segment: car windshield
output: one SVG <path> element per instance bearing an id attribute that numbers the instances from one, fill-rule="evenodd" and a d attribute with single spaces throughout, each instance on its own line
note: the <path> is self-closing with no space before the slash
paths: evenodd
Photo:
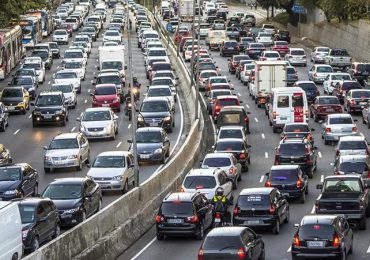
<path id="1" fill-rule="evenodd" d="M 370 98 L 370 91 L 356 91 L 352 92 L 352 97 L 355 98 Z M 361 86 L 358 87 L 361 88 Z"/>
<path id="2" fill-rule="evenodd" d="M 361 188 L 358 180 L 356 179 L 342 179 L 334 179 L 332 180 L 327 180 L 326 179 L 324 188 L 325 192 L 361 192 Z"/>
<path id="3" fill-rule="evenodd" d="M 167 216 L 171 215 L 180 216 L 189 216 L 193 215 L 193 206 L 191 202 L 183 202 L 179 200 L 178 201 L 176 200 L 177 201 L 166 202 L 162 203 L 161 208 L 160 210 L 162 215 Z"/>
<path id="4" fill-rule="evenodd" d="M 20 69 L 22 70 L 18 70 L 15 74 L 15 76 L 35 76 L 35 74 L 34 70 L 26 69 Z M 29 80 L 29 81 L 33 79 L 19 78 L 15 78 L 15 80 Z"/>
<path id="5" fill-rule="evenodd" d="M 121 79 L 119 75 L 105 75 L 103 76 L 99 76 L 96 81 L 96 84 L 121 84 Z"/>
<path id="6" fill-rule="evenodd" d="M 102 62 L 102 68 L 101 68 L 102 70 L 107 69 L 113 69 L 122 70 L 122 62 L 116 61 L 106 61 Z"/>
<path id="7" fill-rule="evenodd" d="M 270 180 L 274 181 L 272 182 L 284 183 L 288 183 L 297 182 L 295 181 L 299 178 L 298 177 L 297 169 L 282 169 L 280 170 L 272 170 L 269 175 Z"/>
<path id="8" fill-rule="evenodd" d="M 243 146 L 242 142 L 234 141 L 230 141 L 226 142 L 218 142 L 216 146 L 216 150 L 221 151 L 234 151 L 243 150 Z"/>
<path id="9" fill-rule="evenodd" d="M 203 163 L 202 166 L 215 167 L 226 167 L 231 165 L 231 161 L 230 158 L 218 157 L 208 157 L 210 158 L 206 158 Z"/>
<path id="10" fill-rule="evenodd" d="M 360 150 L 367 149 L 367 145 L 365 140 L 359 141 L 349 140 L 351 141 L 340 141 L 339 146 L 339 150 L 355 150 L 362 149 Z"/>
<path id="11" fill-rule="evenodd" d="M 223 129 L 221 130 L 220 131 L 218 139 L 231 138 L 243 138 L 243 134 L 241 129 Z"/>
<path id="12" fill-rule="evenodd" d="M 310 130 L 308 126 L 309 125 L 305 125 L 291 124 L 292 125 L 287 124 L 284 131 L 287 132 L 309 132 Z"/>
<path id="13" fill-rule="evenodd" d="M 161 101 L 145 101 L 147 102 L 143 102 L 142 106 L 140 111 L 143 112 L 165 112 L 169 111 L 169 110 L 167 102 Z"/>
<path id="14" fill-rule="evenodd" d="M 361 174 L 364 172 L 369 170 L 366 163 L 364 162 L 342 162 L 339 167 L 339 171 L 346 173 L 357 173 Z"/>
<path id="15" fill-rule="evenodd" d="M 20 170 L 19 168 L 11 167 L 0 167 L 0 181 L 15 181 L 20 180 L 21 176 Z"/>
<path id="16" fill-rule="evenodd" d="M 67 32 L 64 30 L 59 30 L 61 31 L 58 30 L 54 32 L 54 35 L 67 35 Z"/>
<path id="17" fill-rule="evenodd" d="M 36 50 L 32 52 L 31 56 L 34 57 L 39 57 L 44 58 L 42 59 L 48 58 L 48 52 L 46 51 L 40 51 Z"/>
<path id="18" fill-rule="evenodd" d="M 70 85 L 55 85 L 51 87 L 51 90 L 54 91 L 61 91 L 63 93 L 69 93 L 73 91 L 72 86 Z"/>
<path id="19" fill-rule="evenodd" d="M 308 240 L 317 238 L 320 239 L 325 239 L 332 240 L 335 233 L 335 230 L 333 226 L 327 224 L 323 224 L 317 223 L 315 224 L 306 224 L 300 227 L 300 228 L 298 232 L 299 238 L 303 240 Z"/>
<path id="20" fill-rule="evenodd" d="M 307 93 L 312 94 L 310 93 L 315 93 L 317 92 L 317 88 L 315 84 L 309 83 L 300 83 L 299 86 L 301 88 Z"/>
<path id="21" fill-rule="evenodd" d="M 167 72 L 159 71 L 155 74 L 154 78 L 161 77 L 170 77 L 172 80 L 174 77 L 172 73 L 173 72 Z"/>
<path id="22" fill-rule="evenodd" d="M 358 64 L 357 66 L 357 70 L 360 71 L 365 71 L 370 72 L 370 63 L 368 64 Z"/>
<path id="23" fill-rule="evenodd" d="M 206 79 L 213 76 L 217 76 L 217 72 L 211 71 L 213 72 L 203 72 L 200 74 L 200 78 Z"/>
<path id="24" fill-rule="evenodd" d="M 83 121 L 106 121 L 111 120 L 111 115 L 109 111 L 87 111 L 89 112 L 85 112 L 83 117 L 82 120 Z"/>
<path id="25" fill-rule="evenodd" d="M 215 83 L 228 83 L 228 80 L 225 78 L 212 78 L 214 79 L 210 79 L 210 83 L 212 84 Z"/>
<path id="26" fill-rule="evenodd" d="M 59 106 L 63 105 L 63 103 L 61 97 L 58 95 L 39 95 L 36 102 L 36 106 L 42 107 L 45 106 Z"/>
<path id="27" fill-rule="evenodd" d="M 214 176 L 187 176 L 185 178 L 183 186 L 187 189 L 211 189 L 216 187 L 216 183 L 215 178 Z"/>
<path id="28" fill-rule="evenodd" d="M 125 156 L 115 156 L 111 155 L 113 156 L 98 156 L 94 162 L 92 166 L 94 168 L 124 168 L 125 166 Z"/>
<path id="29" fill-rule="evenodd" d="M 81 62 L 67 62 L 66 64 L 65 62 L 64 68 L 67 69 L 76 69 L 81 68 L 83 67 Z"/>
<path id="30" fill-rule="evenodd" d="M 332 75 L 332 80 L 340 81 L 341 80 L 351 80 L 351 76 L 348 74 L 349 75 L 345 74 L 335 74 L 337 75 Z"/>
<path id="31" fill-rule="evenodd" d="M 329 122 L 331 125 L 336 124 L 353 124 L 352 118 L 350 117 L 334 117 L 330 118 Z"/>
<path id="32" fill-rule="evenodd" d="M 76 52 L 67 51 L 69 52 L 65 52 L 64 57 L 65 58 L 83 58 L 83 54 L 82 51 L 77 51 L 79 52 L 75 51 Z"/>
<path id="33" fill-rule="evenodd" d="M 329 97 L 325 98 L 320 98 L 318 99 L 318 103 L 321 105 L 335 104 L 339 104 L 339 102 L 338 98 L 334 97 Z"/>
<path id="34" fill-rule="evenodd" d="M 215 236 L 208 236 L 205 240 L 202 246 L 203 251 L 204 250 L 213 250 L 217 252 L 221 252 L 225 249 L 226 250 L 235 249 L 235 252 L 236 251 L 243 246 L 239 235 L 232 236 L 228 236 L 222 235 L 221 237 Z"/>
<path id="35" fill-rule="evenodd" d="M 224 45 L 226 48 L 236 47 L 238 44 L 237 42 L 225 42 Z"/>
<path id="36" fill-rule="evenodd" d="M 75 149 L 79 148 L 79 146 L 77 141 L 78 140 L 74 138 L 72 139 L 54 139 L 50 144 L 48 148 L 48 150 L 66 149 Z"/>
<path id="37" fill-rule="evenodd" d="M 317 48 L 317 52 L 329 53 L 329 50 L 331 49 L 327 48 Z"/>
<path id="38" fill-rule="evenodd" d="M 94 95 L 115 95 L 117 92 L 117 90 L 115 86 L 113 87 L 98 87 L 96 88 L 94 93 L 96 94 Z"/>
<path id="39" fill-rule="evenodd" d="M 119 36 L 119 32 L 117 31 L 116 31 L 110 30 L 112 31 L 107 31 L 105 32 L 105 36 Z"/>
<path id="40" fill-rule="evenodd" d="M 80 184 L 50 184 L 45 190 L 42 195 L 42 197 L 47 197 L 53 200 L 73 200 L 78 199 L 82 197 L 82 185 Z"/>
<path id="41" fill-rule="evenodd" d="M 164 50 L 149 50 L 148 55 L 149 56 L 166 56 L 166 51 Z"/>
<path id="42" fill-rule="evenodd" d="M 331 67 L 325 66 L 318 66 L 316 69 L 317 72 L 320 73 L 328 73 L 333 72 L 333 69 Z"/>
<path id="43" fill-rule="evenodd" d="M 39 63 L 26 63 L 22 65 L 22 68 L 32 68 L 36 70 L 40 70 L 41 68 L 41 64 Z"/>
<path id="44" fill-rule="evenodd" d="M 77 76 L 75 72 L 65 72 L 61 73 L 57 73 L 55 77 L 55 79 L 62 79 L 77 78 Z"/>
<path id="45" fill-rule="evenodd" d="M 302 50 L 291 50 L 291 54 L 290 52 L 291 55 L 296 55 L 300 56 L 305 55 L 305 52 Z"/>
<path id="46" fill-rule="evenodd" d="M 4 89 L 2 93 L 2 98 L 10 98 L 21 97 L 23 96 L 22 91 L 22 89 L 18 88 L 14 89 Z"/>
<path id="47" fill-rule="evenodd" d="M 153 79 L 151 84 L 152 86 L 167 85 L 172 85 L 170 86 L 174 85 L 172 80 L 170 78 L 166 79 L 160 79 L 156 78 L 158 79 Z"/>
<path id="48" fill-rule="evenodd" d="M 306 152 L 306 145 L 303 143 L 282 143 L 279 147 L 279 152 L 280 156 L 290 156 L 288 157 L 294 156 L 300 157 L 298 156 L 305 156 Z"/>
<path id="49" fill-rule="evenodd" d="M 171 95 L 171 90 L 168 88 L 149 88 L 147 95 L 148 97 L 163 96 L 171 96 L 172 94 Z"/>
<path id="50" fill-rule="evenodd" d="M 136 135 L 136 142 L 139 143 L 161 143 L 162 141 L 162 137 L 161 132 L 157 131 L 147 131 L 143 132 L 137 132 Z"/>
<path id="51" fill-rule="evenodd" d="M 35 220 L 35 206 L 31 205 L 28 205 L 18 204 L 19 211 L 20 213 L 22 225 L 23 224 L 33 223 Z"/>
<path id="52" fill-rule="evenodd" d="M 270 205 L 270 200 L 269 195 L 252 194 L 254 195 L 240 195 L 237 201 L 237 205 L 242 208 L 249 208 L 258 206 L 267 207 Z"/>

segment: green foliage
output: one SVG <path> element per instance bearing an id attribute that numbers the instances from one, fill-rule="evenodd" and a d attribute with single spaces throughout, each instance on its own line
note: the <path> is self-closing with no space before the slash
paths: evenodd
<path id="1" fill-rule="evenodd" d="M 289 22 L 289 15 L 285 12 L 281 13 L 280 13 L 275 16 L 272 20 L 275 22 L 286 26 Z"/>

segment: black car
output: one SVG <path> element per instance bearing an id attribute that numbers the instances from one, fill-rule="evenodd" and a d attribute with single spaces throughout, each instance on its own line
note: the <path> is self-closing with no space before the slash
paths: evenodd
<path id="1" fill-rule="evenodd" d="M 289 222 L 290 215 L 289 212 L 289 205 L 287 201 L 277 188 L 267 187 L 263 188 L 253 188 L 243 189 L 239 195 L 233 212 L 233 226 L 247 226 L 251 228 L 271 229 L 274 234 L 279 234 L 280 230 L 280 224 Z"/>
<path id="2" fill-rule="evenodd" d="M 23 75 L 21 76 L 17 76 L 13 77 L 11 81 L 7 84 L 10 86 L 17 87 L 22 87 L 28 91 L 30 99 L 35 99 L 36 95 L 36 90 L 38 87 L 38 82 L 39 81 L 35 80 L 35 77 L 30 75 L 28 76 Z"/>
<path id="3" fill-rule="evenodd" d="M 55 238 L 60 235 L 60 222 L 58 212 L 54 202 L 47 198 L 26 198 L 18 202 L 19 209 L 22 223 L 22 237 L 24 249 L 29 252 L 33 252 L 38 249 L 41 244 L 50 240 L 50 238 Z"/>
<path id="4" fill-rule="evenodd" d="M 237 41 L 233 41 L 231 40 L 229 41 L 225 41 L 221 44 L 220 49 L 220 56 L 225 57 L 223 56 L 227 56 L 238 55 L 240 52 L 239 44 Z"/>
<path id="5" fill-rule="evenodd" d="M 49 70 L 51 69 L 53 62 L 52 55 L 48 50 L 44 49 L 36 49 L 38 50 L 34 50 L 31 54 L 31 57 L 40 57 L 44 63 L 46 68 Z"/>
<path id="6" fill-rule="evenodd" d="M 279 142 L 279 146 L 275 148 L 276 152 L 275 153 L 275 165 L 299 165 L 304 172 L 309 178 L 313 178 L 313 174 L 317 167 L 317 151 L 316 153 L 317 148 L 313 146 L 311 142 L 310 142 L 304 138 L 285 138 Z"/>
<path id="7" fill-rule="evenodd" d="M 0 166 L 5 165 L 12 163 L 12 158 L 9 150 L 2 144 L 0 144 Z"/>
<path id="8" fill-rule="evenodd" d="M 32 112 L 32 119 L 33 127 L 37 127 L 41 124 L 50 123 L 59 124 L 64 127 L 68 118 L 68 106 L 65 102 L 64 96 L 62 92 L 54 91 L 46 91 L 40 93 L 37 98 L 35 103 L 31 103 L 31 106 L 34 106 L 34 110 Z"/>
<path id="9" fill-rule="evenodd" d="M 52 57 L 55 58 L 60 58 L 60 49 L 57 43 L 55 42 L 49 42 L 49 45 L 52 53 Z"/>
<path id="10" fill-rule="evenodd" d="M 51 199 L 57 207 L 62 226 L 68 226 L 75 225 L 85 220 L 102 209 L 102 194 L 100 186 L 90 178 L 84 177 L 83 178 L 77 177 L 74 178 L 60 178 L 50 183 L 45 189 L 41 195 L 41 197 L 46 197 Z"/>
<path id="11" fill-rule="evenodd" d="M 288 85 L 293 85 L 294 83 L 298 81 L 298 73 L 296 69 L 292 66 L 287 66 L 287 85 L 290 86 Z"/>
<path id="12" fill-rule="evenodd" d="M 225 152 L 229 153 L 233 153 L 236 158 L 241 165 L 242 167 L 242 171 L 247 172 L 248 170 L 248 164 L 250 164 L 250 157 L 249 148 L 251 148 L 251 146 L 246 143 L 246 141 L 241 138 L 224 138 L 226 139 L 221 139 L 217 141 L 214 147 L 214 151 L 223 153 Z"/>
<path id="13" fill-rule="evenodd" d="M 38 192 L 38 187 L 39 177 L 38 172 L 27 163 L 18 163 L 16 164 L 10 164 L 4 165 L 0 167 L 0 200 L 7 201 L 17 198 L 22 198 L 28 196 L 35 196 Z"/>
<path id="14" fill-rule="evenodd" d="M 163 240 L 167 236 L 195 236 L 195 239 L 202 240 L 205 234 L 205 230 L 212 226 L 213 220 L 213 206 L 204 195 L 198 192 L 196 193 L 181 192 L 177 193 L 172 193 L 165 197 L 160 207 L 157 215 L 155 219 L 156 221 L 156 235 L 158 240 Z"/>
<path id="15" fill-rule="evenodd" d="M 198 260 L 211 260 L 215 259 L 224 260 L 230 260 L 232 255 L 235 255 L 235 259 L 256 260 L 265 260 L 265 245 L 261 235 L 257 235 L 254 231 L 247 227 L 219 227 L 221 228 L 216 228 L 210 231 L 205 238 L 198 252 Z"/>
<path id="16" fill-rule="evenodd" d="M 331 215 L 311 215 L 307 216 L 304 216 L 300 224 L 296 224 L 297 229 L 294 235 L 291 250 L 292 260 L 305 259 L 310 259 L 320 257 L 325 258 L 346 259 L 347 255 L 352 253 L 353 245 L 353 232 L 345 218 L 341 216 Z"/>
<path id="17" fill-rule="evenodd" d="M 5 132 L 6 127 L 9 125 L 8 118 L 9 120 L 9 115 L 8 110 L 2 102 L 0 102 L 0 130 L 1 132 Z M 1 156 L 0 158 L 0 163 L 1 161 Z"/>
<path id="18" fill-rule="evenodd" d="M 169 157 L 170 151 L 170 141 L 166 132 L 160 127 L 145 127 L 137 129 L 136 134 L 137 152 L 138 162 L 158 162 L 164 165 L 166 157 Z M 128 141 L 131 142 L 131 140 Z"/>
<path id="19" fill-rule="evenodd" d="M 246 51 L 244 50 L 248 47 L 249 43 L 253 43 L 256 41 L 252 38 L 254 37 L 241 37 L 240 40 L 239 44 L 240 50 L 241 51 Z"/>
<path id="20" fill-rule="evenodd" d="M 308 103 L 311 104 L 312 104 L 316 97 L 320 95 L 320 93 L 316 85 L 313 81 L 297 81 L 299 82 L 295 82 L 294 86 L 302 88 L 305 91 Z"/>
<path id="21" fill-rule="evenodd" d="M 169 101 L 166 97 L 151 97 L 144 99 L 142 103 L 140 108 L 139 113 L 137 120 L 137 128 L 144 127 L 160 127 L 164 128 L 168 132 L 172 133 L 174 126 L 175 128 L 174 112 L 171 108 Z"/>
<path id="22" fill-rule="evenodd" d="M 274 40 L 277 41 L 285 41 L 289 43 L 291 42 L 291 38 L 290 33 L 289 31 L 282 30 L 278 30 L 277 34 L 275 34 Z"/>
<path id="23" fill-rule="evenodd" d="M 281 135 L 281 139 L 292 138 L 303 138 L 310 142 L 312 144 L 314 144 L 314 140 L 313 136 L 312 131 L 316 130 L 315 129 L 308 127 L 310 126 L 306 123 L 286 123 L 284 127 L 283 128 Z"/>
<path id="24" fill-rule="evenodd" d="M 267 178 L 265 184 L 266 187 L 274 187 L 278 189 L 285 198 L 299 199 L 301 203 L 305 202 L 306 195 L 308 194 L 308 179 L 306 175 L 304 175 L 302 171 L 298 165 L 280 165 L 278 166 L 272 166 L 270 172 L 266 173 Z"/>

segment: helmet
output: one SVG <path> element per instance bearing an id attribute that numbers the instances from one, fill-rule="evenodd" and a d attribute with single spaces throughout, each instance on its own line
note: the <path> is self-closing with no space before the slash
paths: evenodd
<path id="1" fill-rule="evenodd" d="M 216 195 L 219 196 L 223 196 L 224 194 L 224 189 L 221 187 L 220 187 L 216 189 Z"/>

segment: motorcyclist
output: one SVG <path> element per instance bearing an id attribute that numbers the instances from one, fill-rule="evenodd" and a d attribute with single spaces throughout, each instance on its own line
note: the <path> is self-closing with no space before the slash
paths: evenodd
<path id="1" fill-rule="evenodd" d="M 133 77 L 133 89 L 132 89 L 135 99 L 135 101 L 140 100 L 140 89 L 141 85 L 138 81 L 136 77 Z"/>
<path id="2" fill-rule="evenodd" d="M 224 194 L 224 189 L 221 187 L 220 187 L 216 189 L 215 195 L 212 200 L 212 204 L 214 205 L 214 210 L 215 214 L 217 212 L 221 214 L 222 214 L 222 222 L 225 224 L 228 216 L 228 212 L 227 210 L 229 203 L 230 203 L 228 199 Z"/>

